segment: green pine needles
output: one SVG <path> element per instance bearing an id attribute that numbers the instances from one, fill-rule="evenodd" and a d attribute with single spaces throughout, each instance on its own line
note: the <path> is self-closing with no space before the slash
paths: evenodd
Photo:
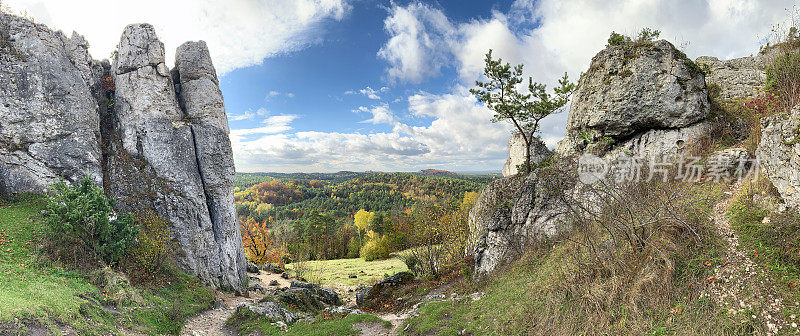
<path id="1" fill-rule="evenodd" d="M 56 249 L 62 252 L 66 249 L 71 253 L 82 252 L 87 255 L 72 255 L 76 258 L 83 258 L 88 257 L 113 265 L 121 261 L 129 247 L 134 244 L 138 233 L 138 228 L 133 217 L 128 214 L 122 214 L 116 218 L 113 209 L 113 201 L 105 196 L 103 189 L 95 185 L 91 178 L 85 177 L 73 186 L 60 182 L 53 185 L 53 191 L 47 200 L 47 214 L 46 223 L 49 229 L 50 239 Z"/>
<path id="2" fill-rule="evenodd" d="M 530 150 L 534 135 L 538 132 L 541 120 L 554 113 L 560 112 L 569 100 L 570 96 L 575 89 L 575 84 L 569 81 L 566 73 L 558 82 L 558 86 L 553 89 L 552 94 L 548 93 L 544 84 L 534 82 L 532 78 L 528 78 L 527 92 L 519 91 L 518 86 L 524 82 L 523 75 L 523 65 L 519 64 L 513 67 L 508 63 L 503 64 L 502 59 L 493 60 L 491 48 L 485 58 L 484 76 L 489 80 L 485 82 L 476 81 L 477 88 L 469 90 L 472 94 L 494 112 L 493 122 L 510 121 L 519 133 L 523 135 L 526 148 L 525 173 L 530 173 L 531 169 L 530 158 Z"/>

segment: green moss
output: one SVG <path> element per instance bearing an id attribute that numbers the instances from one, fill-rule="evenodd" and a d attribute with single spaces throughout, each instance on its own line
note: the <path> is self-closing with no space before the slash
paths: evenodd
<path id="1" fill-rule="evenodd" d="M 234 328 L 240 335 L 264 335 L 307 336 L 330 336 L 359 335 L 360 331 L 354 328 L 354 325 L 358 323 L 374 323 L 379 324 L 387 329 L 391 328 L 391 324 L 373 315 L 366 314 L 360 315 L 348 315 L 342 318 L 321 315 L 317 317 L 312 321 L 301 321 L 289 327 L 286 333 L 278 327 L 273 325 L 271 321 L 262 316 L 247 310 L 243 310 L 235 312 L 225 323 Z"/>

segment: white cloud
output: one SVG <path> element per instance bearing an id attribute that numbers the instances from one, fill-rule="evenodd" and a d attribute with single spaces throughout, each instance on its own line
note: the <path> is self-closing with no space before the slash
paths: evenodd
<path id="1" fill-rule="evenodd" d="M 25 11 L 39 22 L 68 33 L 74 31 L 85 36 L 91 45 L 90 51 L 95 58 L 107 58 L 115 48 L 125 25 L 132 23 L 147 22 L 153 24 L 160 38 L 166 45 L 168 63 L 174 58 L 174 49 L 187 40 L 203 40 L 207 42 L 218 73 L 223 74 L 238 68 L 260 64 L 263 59 L 274 55 L 298 50 L 319 41 L 321 35 L 318 29 L 321 23 L 331 20 L 341 20 L 351 8 L 345 0 L 262 0 L 258 1 L 246 0 L 215 1 L 211 0 L 172 0 L 168 1 L 148 0 L 133 1 L 119 0 L 81 0 L 59 1 L 31 0 L 4 0 L 4 4 L 8 5 L 15 11 Z M 88 9 L 97 9 L 96 14 Z"/>
<path id="2" fill-rule="evenodd" d="M 440 46 L 447 43 L 454 30 L 444 13 L 427 5 L 420 3 L 413 3 L 405 7 L 394 5 L 391 9 L 389 17 L 384 21 L 384 25 L 391 37 L 379 51 L 378 56 L 389 62 L 391 66 L 388 70 L 389 79 L 418 83 L 422 81 L 425 77 L 438 74 L 442 61 L 446 56 Z"/>
<path id="3" fill-rule="evenodd" d="M 392 124 L 398 121 L 397 119 L 387 104 L 383 104 L 375 106 L 369 107 L 360 106 L 356 111 L 371 113 L 373 117 L 367 120 L 361 121 L 361 123 L 384 124 Z"/>
<path id="4" fill-rule="evenodd" d="M 377 94 L 381 92 L 386 92 L 390 89 L 387 87 L 382 87 L 378 90 L 373 89 L 369 86 L 367 86 L 363 89 L 355 90 L 350 90 L 343 92 L 348 95 L 360 94 L 370 99 L 376 100 L 380 100 L 382 98 Z"/>
<path id="5" fill-rule="evenodd" d="M 236 138 L 240 141 L 242 136 L 258 134 L 271 134 L 284 132 L 292 129 L 292 127 L 288 125 L 293 122 L 298 117 L 293 115 L 279 115 L 275 116 L 271 116 L 265 119 L 262 123 L 266 124 L 266 126 L 255 128 L 230 130 L 231 138 Z"/>

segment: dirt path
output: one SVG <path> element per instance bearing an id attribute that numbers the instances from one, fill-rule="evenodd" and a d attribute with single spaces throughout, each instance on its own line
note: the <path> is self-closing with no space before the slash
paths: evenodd
<path id="1" fill-rule="evenodd" d="M 704 295 L 711 296 L 727 314 L 743 323 L 750 321 L 757 327 L 763 326 L 765 335 L 794 334 L 798 331 L 797 326 L 793 321 L 788 321 L 780 311 L 787 303 L 796 306 L 796 302 L 783 302 L 783 298 L 775 289 L 775 284 L 767 272 L 754 262 L 740 244 L 738 234 L 732 229 L 727 213 L 735 196 L 741 188 L 740 184 L 735 186 L 731 192 L 726 192 L 727 198 L 716 205 L 714 209 L 713 218 L 718 234 L 728 241 L 725 262 L 714 269 L 714 275 L 706 280 L 709 284 Z"/>
<path id="2" fill-rule="evenodd" d="M 225 322 L 234 312 L 237 305 L 243 302 L 249 302 L 254 303 L 259 301 L 265 295 L 259 291 L 252 291 L 249 298 L 240 296 L 235 296 L 231 294 L 218 292 L 217 297 L 218 306 L 190 319 L 183 328 L 180 334 L 182 336 L 229 336 L 235 334 L 225 326 Z M 281 278 L 279 274 L 274 274 L 263 271 L 256 275 L 253 275 L 257 280 L 251 278 L 250 285 L 252 286 L 256 284 L 266 289 L 281 287 L 288 287 L 290 284 L 289 280 Z M 278 286 L 268 286 L 273 280 L 278 282 Z"/>

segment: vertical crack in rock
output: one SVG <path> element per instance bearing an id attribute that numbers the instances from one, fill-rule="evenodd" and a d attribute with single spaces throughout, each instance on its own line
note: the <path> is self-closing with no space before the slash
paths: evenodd
<path id="1" fill-rule="evenodd" d="M 116 78 L 115 141 L 112 180 L 110 188 L 121 207 L 130 211 L 154 211 L 172 224 L 173 233 L 182 251 L 178 262 L 182 268 L 215 286 L 243 292 L 246 279 L 244 257 L 233 202 L 233 160 L 221 93 L 214 80 L 213 87 L 205 85 L 191 91 L 192 83 L 181 83 L 181 87 L 190 87 L 177 94 L 172 74 L 164 63 L 163 45 L 157 38 L 152 26 L 144 24 L 126 26 L 118 50 L 119 54 L 114 67 Z M 213 99 L 219 106 L 216 119 L 205 118 L 203 104 L 198 105 L 198 99 Z M 184 62 L 179 62 L 187 74 L 191 74 L 193 67 Z M 214 127 L 220 118 L 226 126 L 220 130 Z M 182 111 L 178 96 L 185 104 L 187 112 Z M 178 71 L 178 76 L 184 81 L 184 71 Z"/>
<path id="2" fill-rule="evenodd" d="M 176 51 L 176 72 L 179 78 L 179 101 L 185 112 L 185 119 L 189 122 L 192 133 L 197 163 L 201 180 L 203 184 L 215 238 L 220 248 L 222 274 L 227 277 L 224 282 L 246 281 L 246 262 L 244 257 L 240 229 L 238 225 L 233 195 L 235 171 L 227 121 L 222 94 L 218 85 L 218 80 L 205 41 L 183 43 Z"/>

